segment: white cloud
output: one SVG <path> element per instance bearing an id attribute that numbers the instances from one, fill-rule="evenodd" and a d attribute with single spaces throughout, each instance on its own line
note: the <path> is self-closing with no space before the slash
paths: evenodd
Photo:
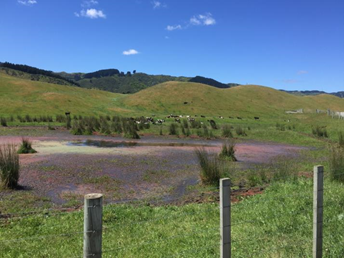
<path id="1" fill-rule="evenodd" d="M 96 0 L 88 0 L 84 1 L 81 5 L 83 7 L 90 7 L 91 6 L 99 4 L 98 3 L 98 1 Z"/>
<path id="2" fill-rule="evenodd" d="M 174 31 L 172 30 L 182 29 L 181 25 L 177 25 L 173 26 L 169 25 L 165 28 L 169 31 Z"/>
<path id="3" fill-rule="evenodd" d="M 128 49 L 130 50 L 123 51 L 123 55 L 135 55 L 140 53 L 136 50 L 134 49 L 133 49 Z"/>
<path id="4" fill-rule="evenodd" d="M 198 15 L 198 20 L 199 18 L 200 24 L 206 25 L 204 26 L 214 25 L 216 24 L 216 20 L 213 18 L 211 13 L 207 13 L 206 15 Z"/>
<path id="5" fill-rule="evenodd" d="M 30 5 L 37 4 L 37 1 L 35 0 L 18 0 L 18 3 L 29 6 Z"/>
<path id="6" fill-rule="evenodd" d="M 153 9 L 166 8 L 167 6 L 166 4 L 160 1 L 155 0 L 150 3 L 153 5 Z"/>
<path id="7" fill-rule="evenodd" d="M 103 12 L 103 11 L 95 9 L 91 8 L 93 9 L 89 9 L 85 10 L 84 9 L 80 11 L 80 13 L 75 12 L 74 15 L 77 17 L 85 17 L 93 19 L 102 18 L 106 19 L 106 16 Z"/>
<path id="8" fill-rule="evenodd" d="M 156 9 L 160 7 L 161 7 L 161 2 L 157 1 L 153 1 L 152 4 L 154 9 Z"/>
<path id="9" fill-rule="evenodd" d="M 301 74 L 307 74 L 308 72 L 309 71 L 301 70 L 296 73 L 298 74 L 300 75 Z"/>
<path id="10" fill-rule="evenodd" d="M 201 23 L 201 21 L 195 17 L 191 17 L 193 18 L 190 18 L 190 24 L 193 25 L 200 25 Z"/>
<path id="11" fill-rule="evenodd" d="M 214 25 L 216 24 L 216 20 L 213 18 L 211 13 L 208 13 L 204 15 L 199 15 L 191 17 L 184 27 L 183 25 L 183 27 L 180 25 L 172 26 L 170 25 L 166 28 L 168 31 L 172 31 L 178 29 L 186 29 L 190 27 L 191 26 L 207 26 Z"/>

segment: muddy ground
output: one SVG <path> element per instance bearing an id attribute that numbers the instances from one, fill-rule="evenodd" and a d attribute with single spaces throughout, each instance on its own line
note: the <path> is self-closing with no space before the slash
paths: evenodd
<path id="1" fill-rule="evenodd" d="M 54 204 L 62 205 L 71 200 L 82 201 L 83 195 L 93 192 L 99 192 L 104 193 L 106 202 L 117 202 L 137 199 L 158 198 L 164 201 L 174 200 L 183 196 L 200 183 L 199 173 L 200 169 L 194 151 L 196 147 L 204 146 L 210 152 L 220 152 L 223 140 L 182 139 L 173 137 L 165 137 L 146 136 L 139 140 L 130 140 L 119 137 L 93 136 L 74 136 L 65 131 L 55 131 L 47 135 L 28 137 L 33 143 L 33 148 L 37 150 L 38 154 L 20 155 L 21 171 L 19 183 L 24 191 L 31 191 L 38 195 L 49 199 Z M 279 144 L 248 141 L 236 143 L 236 156 L 238 160 L 235 167 L 237 173 L 257 164 L 266 164 L 283 155 L 288 156 L 297 156 L 299 151 L 306 148 Z M 21 136 L 0 136 L 0 144 L 9 143 L 21 143 Z"/>

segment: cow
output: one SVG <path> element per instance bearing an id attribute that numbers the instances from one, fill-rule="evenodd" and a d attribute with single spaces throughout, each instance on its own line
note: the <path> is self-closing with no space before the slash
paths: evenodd
<path id="1" fill-rule="evenodd" d="M 254 117 L 255 120 L 259 120 L 259 117 Z"/>
<path id="2" fill-rule="evenodd" d="M 236 118 L 241 120 L 243 118 L 240 117 L 238 117 Z"/>
<path id="3" fill-rule="evenodd" d="M 200 116 L 203 118 L 205 118 L 205 116 L 203 115 Z"/>

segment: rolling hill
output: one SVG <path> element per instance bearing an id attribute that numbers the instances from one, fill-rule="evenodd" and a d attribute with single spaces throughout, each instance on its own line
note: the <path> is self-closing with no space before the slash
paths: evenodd
<path id="1" fill-rule="evenodd" d="M 255 116 L 276 117 L 283 116 L 286 110 L 301 109 L 323 109 L 344 110 L 344 99 L 325 94 L 312 96 L 299 96 L 293 95 L 266 87 L 253 85 L 247 85 L 224 89 L 217 88 L 203 84 L 187 82 L 167 82 L 150 87 L 134 94 L 121 94 L 98 90 L 81 88 L 72 86 L 60 85 L 11 76 L 0 70 L 0 115 L 16 115 L 20 114 L 51 115 L 59 114 L 69 111 L 73 114 L 91 115 L 96 114 L 139 115 L 160 114 L 183 114 L 217 116 Z"/>
<path id="2" fill-rule="evenodd" d="M 114 104 L 117 98 L 121 97 L 123 95 L 97 90 L 88 90 L 73 86 L 60 85 L 56 84 L 38 81 L 33 81 L 29 79 L 20 78 L 6 74 L 4 71 L 0 71 L 0 115 L 23 115 L 27 114 L 44 115 L 49 115 L 64 114 L 64 112 L 69 111 L 73 114 L 108 114 L 112 112 L 126 112 L 126 110 L 116 107 Z"/>
<path id="3" fill-rule="evenodd" d="M 220 89 L 205 85 L 196 83 L 174 82 L 169 82 L 157 85 L 128 96 L 122 100 L 125 106 L 140 110 L 169 113 L 198 114 L 229 116 L 234 116 L 238 115 L 243 116 L 250 115 L 275 116 L 279 116 L 287 110 L 301 109 L 300 108 L 313 110 L 318 109 L 323 109 L 344 110 L 344 100 L 334 96 L 329 95 L 305 96 L 296 96 L 270 88 L 261 86 L 251 85 L 240 86 L 227 89 Z"/>

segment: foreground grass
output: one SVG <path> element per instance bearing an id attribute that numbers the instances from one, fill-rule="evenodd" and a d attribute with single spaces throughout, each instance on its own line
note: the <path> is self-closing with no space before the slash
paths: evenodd
<path id="1" fill-rule="evenodd" d="M 104 257 L 219 257 L 219 207 L 217 203 L 205 203 L 180 206 L 172 206 L 154 207 L 147 205 L 113 205 L 104 207 L 103 223 L 104 227 L 103 240 Z M 296 183 L 273 184 L 261 195 L 255 196 L 233 205 L 232 210 L 232 247 L 233 257 L 312 257 L 312 180 L 303 179 Z M 68 213 L 49 213 L 19 218 L 14 218 L 1 221 L 0 232 L 0 257 L 82 257 L 83 227 L 83 211 Z M 324 257 L 341 257 L 344 252 L 344 238 L 342 233 L 344 229 L 344 189 L 342 184 L 335 183 L 325 180 L 324 207 Z"/>

